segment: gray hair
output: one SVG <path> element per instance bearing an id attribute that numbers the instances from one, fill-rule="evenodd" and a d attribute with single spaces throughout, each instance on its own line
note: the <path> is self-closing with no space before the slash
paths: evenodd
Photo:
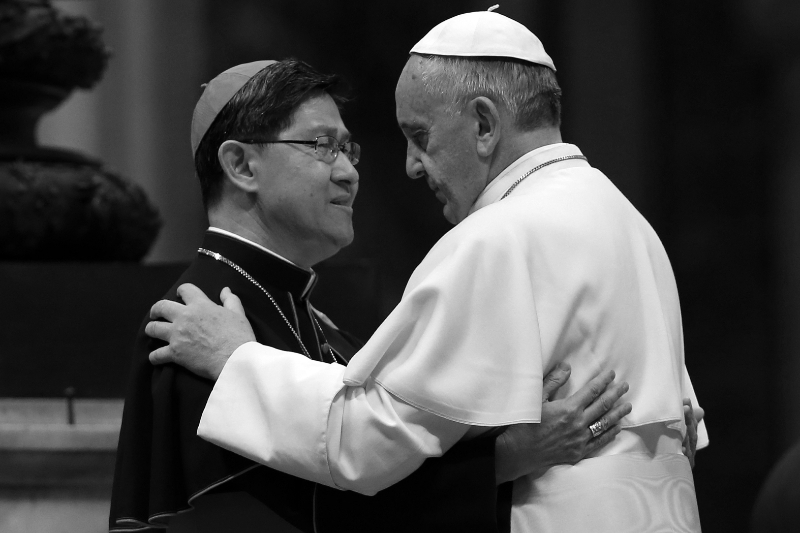
<path id="1" fill-rule="evenodd" d="M 559 127 L 561 118 L 561 91 L 553 70 L 546 66 L 504 59 L 437 56 L 416 54 L 423 58 L 421 80 L 425 89 L 449 102 L 447 110 L 450 114 L 460 112 L 469 101 L 480 96 L 485 96 L 506 109 L 514 119 L 514 124 L 524 132 L 543 127 Z"/>

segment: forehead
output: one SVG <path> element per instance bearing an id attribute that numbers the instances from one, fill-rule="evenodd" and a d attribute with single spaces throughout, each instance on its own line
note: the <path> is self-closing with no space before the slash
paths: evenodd
<path id="1" fill-rule="evenodd" d="M 327 94 L 322 94 L 308 99 L 304 102 L 294 111 L 291 122 L 284 132 L 317 136 L 322 135 L 332 135 L 340 141 L 350 135 L 342 119 L 338 108 L 332 97 Z"/>
<path id="2" fill-rule="evenodd" d="M 429 125 L 434 122 L 445 106 L 441 99 L 427 91 L 422 81 L 421 57 L 411 56 L 405 66 L 398 81 L 395 92 L 397 121 L 401 128 L 408 128 L 418 126 Z"/>

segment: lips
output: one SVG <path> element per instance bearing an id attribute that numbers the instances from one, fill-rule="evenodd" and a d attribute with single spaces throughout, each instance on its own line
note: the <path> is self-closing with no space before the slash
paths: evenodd
<path id="1" fill-rule="evenodd" d="M 349 195 L 346 196 L 338 197 L 330 201 L 331 204 L 344 211 L 352 215 L 353 211 L 352 206 L 353 201 L 353 197 Z"/>
<path id="2" fill-rule="evenodd" d="M 445 196 L 439 188 L 430 180 L 426 180 L 427 183 L 430 189 L 434 192 L 435 196 L 441 203 L 446 204 L 447 200 Z"/>
<path id="3" fill-rule="evenodd" d="M 351 207 L 352 199 L 350 195 L 345 195 L 347 196 L 342 196 L 333 199 L 329 202 L 335 205 Z"/>

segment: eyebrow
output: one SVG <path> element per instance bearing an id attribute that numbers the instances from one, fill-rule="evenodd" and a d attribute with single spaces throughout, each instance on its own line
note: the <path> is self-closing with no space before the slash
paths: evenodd
<path id="1" fill-rule="evenodd" d="M 350 131 L 345 128 L 342 133 L 340 139 L 339 133 L 336 127 L 325 125 L 319 125 L 309 129 L 312 131 L 322 131 L 321 135 L 327 135 L 331 136 L 335 138 L 340 142 L 347 142 L 351 139 L 351 135 Z"/>
<path id="2" fill-rule="evenodd" d="M 413 119 L 409 121 L 398 121 L 398 126 L 403 130 L 423 130 L 427 131 L 429 128 L 426 124 L 418 120 Z"/>

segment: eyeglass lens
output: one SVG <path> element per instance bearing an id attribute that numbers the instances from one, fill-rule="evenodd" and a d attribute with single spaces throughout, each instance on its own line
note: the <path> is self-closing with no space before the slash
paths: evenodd
<path id="1" fill-rule="evenodd" d="M 333 159 L 337 156 L 339 151 L 343 152 L 348 158 L 353 165 L 358 163 L 360 156 L 360 146 L 356 143 L 349 141 L 340 146 L 337 140 L 331 136 L 321 136 L 317 138 L 316 150 L 324 157 L 332 156 Z"/>

